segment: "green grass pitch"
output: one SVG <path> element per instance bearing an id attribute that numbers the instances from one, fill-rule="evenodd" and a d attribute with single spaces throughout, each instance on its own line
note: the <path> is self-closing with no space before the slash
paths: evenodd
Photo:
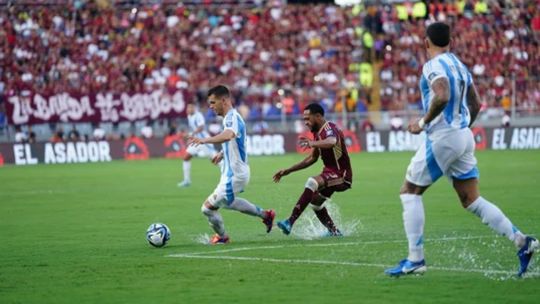
<path id="1" fill-rule="evenodd" d="M 449 183 L 443 178 L 428 191 L 424 198 L 426 213 L 425 243 L 428 272 L 422 276 L 390 278 L 383 274 L 384 269 L 406 256 L 406 244 L 402 224 L 398 193 L 411 153 L 353 154 L 354 182 L 351 190 L 333 195 L 332 214 L 340 217 L 340 227 L 351 234 L 345 237 L 307 240 L 313 227 L 313 211 L 307 209 L 294 231 L 297 235 L 285 236 L 276 227 L 268 236 L 258 219 L 227 210 L 221 211 L 233 243 L 223 246 L 207 246 L 199 241 L 212 232 L 200 210 L 201 204 L 218 182 L 219 170 L 204 159 L 193 159 L 192 187 L 185 189 L 175 187 L 181 176 L 181 160 L 117 161 L 110 163 L 66 165 L 43 165 L 24 167 L 6 166 L 0 169 L 0 227 L 2 234 L 0 257 L 0 303 L 427 303 L 537 303 L 540 290 L 540 267 L 533 264 L 529 278 L 517 279 L 513 276 L 518 266 L 516 251 L 508 240 L 493 233 L 475 217 L 462 209 Z M 540 236 L 540 153 L 536 151 L 477 152 L 481 177 L 480 189 L 484 197 L 498 205 L 520 230 Z M 302 159 L 299 154 L 271 157 L 251 157 L 251 182 L 242 196 L 266 208 L 275 208 L 278 220 L 287 217 L 303 188 L 306 178 L 320 171 L 322 163 L 285 177 L 279 185 L 272 182 L 273 172 Z M 167 246 L 159 249 L 151 248 L 145 241 L 145 230 L 151 222 L 164 222 L 172 229 L 172 238 Z"/>

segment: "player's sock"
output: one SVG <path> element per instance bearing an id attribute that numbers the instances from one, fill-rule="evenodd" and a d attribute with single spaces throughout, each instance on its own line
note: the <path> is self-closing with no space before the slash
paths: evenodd
<path id="1" fill-rule="evenodd" d="M 403 207 L 403 218 L 404 226 L 408 241 L 409 251 L 408 260 L 414 262 L 422 261 L 424 259 L 423 240 L 423 233 L 425 220 L 424 209 L 422 201 L 422 196 L 411 194 L 401 194 L 400 197 Z"/>
<path id="2" fill-rule="evenodd" d="M 190 178 L 191 162 L 189 161 L 183 161 L 183 168 L 184 182 L 190 182 Z"/>
<path id="3" fill-rule="evenodd" d="M 315 213 L 320 222 L 330 231 L 335 232 L 337 229 L 334 223 L 327 210 L 325 207 L 319 210 L 314 210 Z"/>
<path id="4" fill-rule="evenodd" d="M 227 208 L 242 212 L 243 213 L 262 218 L 264 218 L 264 214 L 263 212 L 264 210 L 258 206 L 253 204 L 245 199 L 237 197 L 234 200 Z"/>
<path id="5" fill-rule="evenodd" d="M 527 237 L 517 229 L 498 207 L 482 197 L 478 197 L 474 202 L 467 207 L 469 211 L 481 218 L 482 222 L 487 225 L 500 234 L 507 237 L 520 249 L 524 244 Z"/>
<path id="6" fill-rule="evenodd" d="M 215 232 L 222 237 L 225 236 L 225 229 L 222 217 L 220 213 L 216 210 L 206 209 L 208 208 L 203 207 L 202 211 L 204 215 L 206 215 L 208 219 L 208 221 L 210 225 Z"/>
<path id="7" fill-rule="evenodd" d="M 309 188 L 305 188 L 297 203 L 293 209 L 291 214 L 288 220 L 290 221 L 291 227 L 294 223 L 303 212 L 307 206 L 311 201 L 313 197 L 314 191 Z"/>

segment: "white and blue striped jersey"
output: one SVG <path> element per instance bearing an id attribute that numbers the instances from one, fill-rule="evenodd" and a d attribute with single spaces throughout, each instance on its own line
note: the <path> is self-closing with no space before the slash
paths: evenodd
<path id="1" fill-rule="evenodd" d="M 472 83 L 472 77 L 466 66 L 451 52 L 447 52 L 437 56 L 426 62 L 423 66 L 422 76 L 420 80 L 420 87 L 422 98 L 423 113 L 427 113 L 432 101 L 434 94 L 432 87 L 433 82 L 437 79 L 444 77 L 448 80 L 450 91 L 450 98 L 444 110 L 432 121 L 427 125 L 426 130 L 428 134 L 440 129 L 460 129 L 467 128 L 470 122 L 470 114 L 467 105 L 467 94 L 469 87 Z"/>
<path id="2" fill-rule="evenodd" d="M 188 124 L 190 132 L 191 133 L 196 137 L 199 138 L 204 138 L 209 137 L 205 123 L 205 118 L 200 112 L 196 111 L 192 114 L 188 116 Z M 193 134 L 197 128 L 201 127 L 199 126 L 203 126 L 203 127 L 202 131 L 196 134 Z"/>
<path id="3" fill-rule="evenodd" d="M 223 157 L 222 176 L 226 176 L 230 179 L 234 176 L 238 178 L 249 178 L 249 170 L 247 154 L 247 143 L 245 123 L 240 114 L 234 109 L 228 111 L 223 120 L 223 129 L 226 130 L 228 129 L 233 131 L 235 135 L 235 138 L 229 141 L 223 143 Z"/>

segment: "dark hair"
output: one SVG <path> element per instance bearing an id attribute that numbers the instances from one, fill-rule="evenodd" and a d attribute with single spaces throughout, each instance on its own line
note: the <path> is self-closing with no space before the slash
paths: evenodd
<path id="1" fill-rule="evenodd" d="M 228 88 L 226 86 L 222 85 L 217 85 L 209 90 L 207 94 L 207 97 L 209 97 L 212 95 L 213 95 L 219 98 L 224 97 L 228 97 L 230 96 L 230 92 Z"/>
<path id="2" fill-rule="evenodd" d="M 310 112 L 310 114 L 319 114 L 322 116 L 324 116 L 324 110 L 322 106 L 320 104 L 316 103 L 312 103 L 308 105 L 304 108 L 304 112 L 305 110 L 309 110 Z"/>
<path id="3" fill-rule="evenodd" d="M 435 45 L 439 47 L 445 47 L 449 45 L 450 41 L 450 26 L 442 22 L 435 22 L 428 26 L 426 30 L 426 34 L 430 41 Z"/>

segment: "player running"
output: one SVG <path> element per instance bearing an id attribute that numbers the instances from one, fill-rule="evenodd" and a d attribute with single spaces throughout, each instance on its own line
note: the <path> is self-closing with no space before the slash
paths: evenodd
<path id="1" fill-rule="evenodd" d="M 202 145 L 191 145 L 187 148 L 186 153 L 183 159 L 183 174 L 184 178 L 182 182 L 178 183 L 178 187 L 187 187 L 191 185 L 191 163 L 190 161 L 193 156 L 213 158 L 217 153 L 212 144 L 206 144 Z M 189 137 L 196 137 L 200 138 L 209 137 L 209 133 L 207 131 L 204 116 L 198 110 L 194 104 L 188 104 L 186 110 L 188 115 Z"/>
<path id="2" fill-rule="evenodd" d="M 352 170 L 343 134 L 341 130 L 333 123 L 325 120 L 324 115 L 324 109 L 318 104 L 312 103 L 305 107 L 303 115 L 304 122 L 313 134 L 315 140 L 310 140 L 307 138 L 301 138 L 299 144 L 303 147 L 308 148 L 312 148 L 312 152 L 307 158 L 287 169 L 279 170 L 273 177 L 274 182 L 278 183 L 282 177 L 296 171 L 304 169 L 314 164 L 318 160 L 319 156 L 322 158 L 324 165 L 323 171 L 318 175 L 307 179 L 304 190 L 293 210 L 289 218 L 278 222 L 277 226 L 282 230 L 284 234 L 289 235 L 295 222 L 310 203 L 316 215 L 321 222 L 328 230 L 327 236 L 342 236 L 341 232 L 336 227 L 333 221 L 324 205 L 325 201 L 331 197 L 334 192 L 340 192 L 345 191 L 351 188 L 352 180 Z"/>
<path id="3" fill-rule="evenodd" d="M 470 127 L 478 114 L 480 106 L 478 95 L 470 73 L 463 63 L 449 50 L 450 40 L 450 28 L 446 23 L 436 22 L 427 27 L 425 44 L 430 60 L 424 64 L 420 85 L 423 107 L 425 115 L 418 120 L 411 121 L 407 130 L 416 135 L 426 130 L 426 142 L 418 150 L 408 166 L 404 182 L 400 191 L 400 197 L 403 207 L 403 216 L 404 226 L 408 241 L 409 255 L 395 267 L 387 269 L 386 273 L 392 276 L 425 272 L 426 266 L 423 247 L 424 213 L 422 195 L 426 189 L 444 175 L 451 180 L 463 207 L 477 216 L 492 229 L 512 241 L 518 249 L 517 253 L 520 263 L 518 277 L 526 272 L 533 253 L 539 246 L 538 240 L 524 234 L 512 224 L 499 208 L 481 196 L 478 187 L 479 174 L 476 159 L 474 155 L 475 143 Z"/>
<path id="4" fill-rule="evenodd" d="M 208 219 L 210 225 L 216 233 L 211 240 L 211 244 L 223 244 L 229 242 L 229 237 L 226 233 L 222 217 L 218 210 L 221 207 L 238 211 L 250 215 L 262 218 L 265 225 L 267 233 L 271 231 L 275 214 L 274 210 L 265 210 L 236 195 L 244 190 L 250 179 L 250 169 L 248 165 L 246 150 L 246 129 L 244 121 L 232 105 L 231 96 L 228 88 L 222 85 L 218 85 L 209 90 L 208 95 L 209 106 L 216 114 L 223 117 L 223 131 L 218 135 L 211 137 L 190 137 L 188 143 L 194 145 L 223 143 L 223 150 L 212 159 L 215 164 L 223 160 L 220 182 L 214 191 L 203 204 L 201 210 Z"/>

